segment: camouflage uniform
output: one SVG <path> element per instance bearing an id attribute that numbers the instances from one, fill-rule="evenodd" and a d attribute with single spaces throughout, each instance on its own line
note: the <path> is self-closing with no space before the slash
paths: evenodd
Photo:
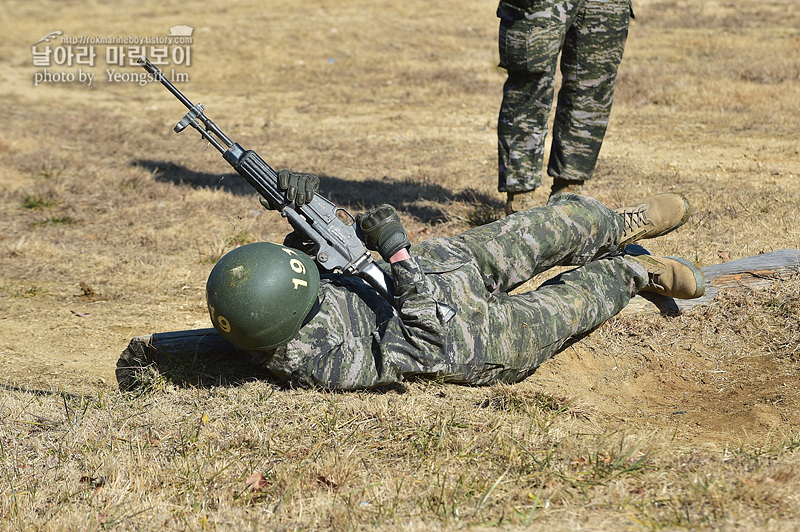
<path id="1" fill-rule="evenodd" d="M 556 353 L 569 338 L 589 331 L 621 310 L 647 282 L 647 273 L 616 253 L 624 229 L 622 218 L 595 200 L 572 194 L 555 195 L 548 206 L 527 210 L 449 238 L 433 238 L 411 248 L 411 258 L 392 264 L 399 311 L 395 312 L 389 304 L 359 279 L 339 276 L 323 278 L 317 314 L 312 313 L 294 341 L 268 354 L 264 367 L 279 379 L 299 386 L 319 386 L 330 389 L 360 389 L 421 376 L 457 383 L 482 384 L 519 381 L 531 375 L 539 365 Z M 558 265 L 582 265 L 553 279 L 534 291 L 512 295 L 507 293 L 537 274 Z M 447 321 L 440 302 L 456 309 L 456 315 Z"/>
<path id="2" fill-rule="evenodd" d="M 606 129 L 611 108 L 616 75 L 623 53 L 632 11 L 630 0 L 507 0 L 500 2 L 497 13 L 501 20 L 499 33 L 500 65 L 508 71 L 498 123 L 499 181 L 498 190 L 502 192 L 527 192 L 541 186 L 541 173 L 547 124 L 553 99 L 555 72 L 558 56 L 561 52 L 562 86 L 559 93 L 553 130 L 553 140 L 548 168 L 548 175 L 572 181 L 582 181 L 591 177 Z"/>

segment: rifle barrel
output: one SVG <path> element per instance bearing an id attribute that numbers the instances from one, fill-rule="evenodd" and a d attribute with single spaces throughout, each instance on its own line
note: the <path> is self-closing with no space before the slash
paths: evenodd
<path id="1" fill-rule="evenodd" d="M 190 110 L 194 107 L 194 104 L 179 91 L 164 75 L 158 68 L 149 61 L 146 57 L 143 56 L 138 59 L 138 63 L 148 72 L 155 76 L 158 81 L 163 85 L 182 103 Z"/>

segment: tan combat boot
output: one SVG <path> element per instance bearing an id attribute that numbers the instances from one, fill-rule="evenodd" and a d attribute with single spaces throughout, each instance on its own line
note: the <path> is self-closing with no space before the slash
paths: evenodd
<path id="1" fill-rule="evenodd" d="M 505 205 L 504 211 L 506 216 L 510 215 L 521 210 L 525 210 L 525 205 L 529 199 L 528 197 L 524 196 L 527 192 L 507 192 L 507 201 Z M 515 206 L 514 200 L 517 199 L 517 203 Z"/>
<path id="2" fill-rule="evenodd" d="M 513 202 L 515 193 L 511 192 L 507 192 L 507 200 L 504 209 L 505 215 L 508 216 L 516 212 Z"/>
<path id="3" fill-rule="evenodd" d="M 637 240 L 653 238 L 663 235 L 683 225 L 691 214 L 689 203 L 683 195 L 676 193 L 666 193 L 647 197 L 630 206 L 613 210 L 624 218 L 625 230 L 621 238 L 620 248 Z"/>
<path id="4" fill-rule="evenodd" d="M 584 181 L 572 181 L 559 178 L 554 178 L 551 188 L 550 197 L 552 197 L 557 194 L 564 193 L 582 194 Z"/>
<path id="5" fill-rule="evenodd" d="M 648 255 L 625 255 L 626 259 L 644 267 L 648 273 L 648 285 L 641 291 L 651 291 L 669 297 L 680 299 L 691 299 L 701 297 L 704 293 L 705 279 L 702 271 L 684 259 L 676 257 L 656 257 Z"/>

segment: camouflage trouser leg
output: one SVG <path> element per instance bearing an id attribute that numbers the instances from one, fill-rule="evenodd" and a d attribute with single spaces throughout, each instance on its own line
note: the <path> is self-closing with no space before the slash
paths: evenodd
<path id="1" fill-rule="evenodd" d="M 516 382 L 529 376 L 544 362 L 557 353 L 568 340 L 591 331 L 621 311 L 635 294 L 648 283 L 646 273 L 637 269 L 621 256 L 614 256 L 591 262 L 564 273 L 547 282 L 534 291 L 515 295 L 499 294 L 491 303 L 491 319 L 495 328 L 505 324 L 516 324 L 511 327 L 506 326 L 503 348 L 488 355 L 487 364 L 499 363 L 505 368 L 491 379 L 496 382 Z"/>
<path id="2" fill-rule="evenodd" d="M 555 354 L 569 338 L 591 330 L 619 312 L 647 281 L 646 272 L 637 269 L 616 253 L 623 226 L 622 218 L 596 200 L 572 194 L 558 195 L 548 206 L 522 211 L 487 225 L 470 230 L 450 241 L 472 253 L 487 289 L 493 294 L 488 299 L 490 330 L 497 331 L 496 337 L 488 340 L 480 361 L 485 368 L 502 367 L 501 371 L 479 371 L 469 377 L 475 385 L 498 381 L 513 382 L 527 377 L 543 362 Z M 582 265 L 549 281 L 536 290 L 523 294 L 510 295 L 506 293 L 537 274 L 557 265 Z M 473 367 L 482 367 L 473 359 Z"/>
<path id="3" fill-rule="evenodd" d="M 529 192 L 542 186 L 542 170 L 545 138 L 547 131 L 547 120 L 552 99 L 553 87 L 547 83 L 541 83 L 547 79 L 524 72 L 509 72 L 504 88 L 504 97 L 498 121 L 498 192 Z"/>
<path id="4" fill-rule="evenodd" d="M 508 73 L 498 120 L 499 191 L 514 192 L 530 191 L 541 185 L 541 173 L 547 126 L 553 98 L 555 71 L 559 54 L 563 46 L 562 72 L 567 80 L 559 95 L 560 124 L 554 134 L 556 158 L 551 157 L 548 173 L 570 179 L 585 179 L 591 175 L 607 123 L 616 71 L 624 48 L 630 10 L 630 0 L 511 0 L 499 4 L 498 15 L 501 19 L 499 36 L 500 64 Z M 579 147 L 584 144 L 591 145 L 585 151 Z M 577 106 L 571 110 L 563 105 Z"/>
<path id="5" fill-rule="evenodd" d="M 577 13 L 573 23 L 566 35 L 561 58 L 562 85 L 559 91 L 553 130 L 553 139 L 548 168 L 548 175 L 568 180 L 585 180 L 590 178 L 594 169 L 606 130 L 612 105 L 616 76 L 623 54 L 628 31 L 631 9 L 630 0 L 587 0 Z"/>
<path id="6" fill-rule="evenodd" d="M 471 229 L 451 239 L 453 243 L 465 249 L 473 255 L 487 290 L 492 293 L 510 291 L 539 274 L 555 266 L 580 265 L 617 251 L 619 242 L 624 229 L 624 223 L 621 217 L 593 198 L 572 194 L 563 194 L 555 197 L 548 205 L 519 212 L 486 225 Z"/>
<path id="7" fill-rule="evenodd" d="M 498 119 L 498 190 L 502 192 L 523 192 L 533 190 L 541 186 L 542 163 L 549 116 L 553 98 L 555 69 L 564 31 L 553 17 L 552 2 L 541 1 L 525 10 L 501 2 L 497 13 L 501 19 L 499 33 L 500 66 L 507 70 L 507 79 L 503 88 L 503 98 Z"/>

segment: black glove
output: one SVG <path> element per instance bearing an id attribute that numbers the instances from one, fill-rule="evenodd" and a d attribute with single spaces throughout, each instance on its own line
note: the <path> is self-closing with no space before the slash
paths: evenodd
<path id="1" fill-rule="evenodd" d="M 378 207 L 357 215 L 356 222 L 368 249 L 378 251 L 381 257 L 386 260 L 402 249 L 410 247 L 411 243 L 405 231 L 398 215 L 394 207 L 386 203 Z"/>
<path id="2" fill-rule="evenodd" d="M 319 180 L 318 176 L 308 173 L 296 173 L 283 169 L 278 174 L 278 183 L 280 188 L 286 192 L 286 198 L 289 202 L 294 201 L 299 206 L 312 201 L 314 194 L 318 191 L 319 185 Z"/>
<path id="3" fill-rule="evenodd" d="M 282 245 L 299 250 L 313 258 L 317 257 L 318 247 L 312 240 L 302 237 L 297 231 L 293 231 L 286 235 Z"/>

